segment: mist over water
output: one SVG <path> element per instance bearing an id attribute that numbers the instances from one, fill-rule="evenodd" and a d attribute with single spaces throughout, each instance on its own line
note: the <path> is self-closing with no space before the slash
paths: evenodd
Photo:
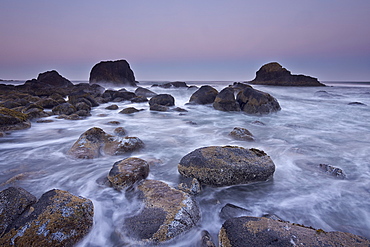
<path id="1" fill-rule="evenodd" d="M 196 197 L 201 209 L 201 219 L 196 228 L 170 242 L 168 246 L 197 246 L 202 228 L 208 230 L 216 243 L 218 232 L 224 220 L 220 218 L 219 212 L 227 202 L 249 210 L 251 216 L 261 216 L 268 213 L 277 215 L 284 220 L 329 231 L 344 231 L 370 238 L 370 87 L 354 85 L 335 85 L 331 87 L 286 87 L 252 86 L 269 93 L 279 101 L 282 111 L 265 116 L 252 116 L 237 112 L 224 112 L 215 110 L 209 105 L 186 105 L 195 89 L 166 89 L 154 87 L 149 83 L 139 83 L 157 93 L 166 93 L 174 96 L 176 105 L 189 112 L 150 112 L 148 103 L 119 102 L 103 104 L 93 109 L 90 117 L 77 121 L 58 119 L 53 116 L 47 118 L 55 121 L 50 123 L 33 123 L 30 129 L 14 132 L 0 139 L 0 190 L 13 186 L 21 186 L 39 198 L 45 192 L 55 187 L 93 200 L 95 212 L 93 229 L 78 246 L 121 246 L 130 245 L 130 241 L 121 230 L 125 217 L 138 211 L 140 204 L 122 193 L 96 183 L 97 179 L 108 174 L 114 162 L 132 156 L 139 157 L 152 163 L 149 179 L 162 180 L 175 187 L 180 181 L 177 165 L 183 156 L 200 147 L 219 145 L 231 145 L 264 150 L 276 164 L 276 170 L 272 180 L 253 184 L 218 188 L 206 187 Z M 130 154 L 119 156 L 106 156 L 90 160 L 79 160 L 68 157 L 66 153 L 80 135 L 91 127 L 99 127 L 111 135 L 116 127 L 124 127 L 129 136 L 139 137 L 145 144 L 145 148 Z M 245 127 L 255 136 L 256 142 L 237 141 L 228 136 L 234 127 Z M 319 164 L 329 164 L 342 169 L 347 176 L 342 180 L 326 173 L 319 168 Z M 232 82 L 210 82 L 206 83 L 188 83 L 188 85 L 210 85 L 220 90 Z M 129 115 L 117 113 L 129 106 L 145 110 Z M 105 110 L 110 104 L 118 104 L 119 110 Z M 120 125 L 111 125 L 109 121 L 119 121 Z"/>

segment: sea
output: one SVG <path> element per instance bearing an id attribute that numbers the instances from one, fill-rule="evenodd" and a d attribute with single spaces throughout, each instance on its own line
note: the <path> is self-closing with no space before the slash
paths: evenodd
<path id="1" fill-rule="evenodd" d="M 158 82 L 145 81 L 137 84 L 158 93 L 171 94 L 175 99 L 175 105 L 188 111 L 150 112 L 148 103 L 114 102 L 119 106 L 119 110 L 105 110 L 111 103 L 102 104 L 91 111 L 92 115 L 82 120 L 57 119 L 55 115 L 45 118 L 54 121 L 46 123 L 33 122 L 30 129 L 14 131 L 0 139 L 0 191 L 12 185 L 23 187 L 38 198 L 50 189 L 61 189 L 92 200 L 94 207 L 94 225 L 90 232 L 77 246 L 82 247 L 115 246 L 135 246 L 122 231 L 125 218 L 134 214 L 140 209 L 124 193 L 98 184 L 96 180 L 107 175 L 115 162 L 128 157 L 139 157 L 151 163 L 149 179 L 162 180 L 175 188 L 181 180 L 177 165 L 183 156 L 201 147 L 229 145 L 262 150 L 270 156 L 276 167 L 273 178 L 268 181 L 250 184 L 222 187 L 203 186 L 202 190 L 195 198 L 200 208 L 201 218 L 196 226 L 163 246 L 198 246 L 202 230 L 207 230 L 216 244 L 218 233 L 224 221 L 220 214 L 221 209 L 228 203 L 248 210 L 250 216 L 275 215 L 286 221 L 329 231 L 341 231 L 356 234 L 370 239 L 370 83 L 350 82 L 324 82 L 328 87 L 281 87 L 253 85 L 254 88 L 268 93 L 277 99 L 282 111 L 262 116 L 248 115 L 241 112 L 225 112 L 216 110 L 210 105 L 187 105 L 196 88 L 173 88 L 167 89 L 150 86 Z M 144 148 L 129 154 L 117 156 L 105 156 L 93 159 L 74 159 L 66 154 L 81 134 L 92 127 L 99 127 L 111 135 L 116 127 L 123 127 L 129 135 L 140 138 L 145 144 Z M 236 140 L 228 136 L 234 127 L 247 128 L 253 135 L 256 141 L 250 142 Z M 186 82 L 190 86 L 210 85 L 220 91 L 234 82 L 228 81 L 198 82 Z M 338 177 L 320 168 L 320 163 L 342 169 L 345 178 Z M 133 107 L 144 110 L 127 116 L 118 112 L 127 107 Z M 112 125 L 110 121 L 118 121 L 119 125 Z M 131 92 L 136 88 L 125 88 Z"/>

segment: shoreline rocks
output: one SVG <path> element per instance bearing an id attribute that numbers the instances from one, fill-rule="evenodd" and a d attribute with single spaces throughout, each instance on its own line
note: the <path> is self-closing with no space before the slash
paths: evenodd
<path id="1" fill-rule="evenodd" d="M 98 84 L 101 83 L 110 83 L 118 85 L 123 85 L 136 86 L 136 83 L 134 74 L 130 67 L 129 63 L 125 60 L 118 60 L 114 61 L 102 61 L 97 64 L 95 64 L 91 70 L 89 79 L 89 83 L 93 84 L 94 83 Z"/>

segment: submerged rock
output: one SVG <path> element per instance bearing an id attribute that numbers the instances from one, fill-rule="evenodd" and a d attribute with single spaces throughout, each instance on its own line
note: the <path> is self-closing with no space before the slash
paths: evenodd
<path id="1" fill-rule="evenodd" d="M 346 178 L 346 174 L 344 173 L 342 169 L 335 167 L 331 165 L 325 164 L 320 164 L 319 166 L 321 169 L 322 170 L 328 174 L 333 176 L 339 178 L 343 179 Z"/>
<path id="2" fill-rule="evenodd" d="M 248 87 L 238 93 L 236 99 L 240 106 L 241 110 L 248 114 L 260 115 L 267 114 L 281 110 L 280 106 L 278 102 L 274 97 L 267 93 Z"/>
<path id="3" fill-rule="evenodd" d="M 121 114 L 130 114 L 135 113 L 140 111 L 142 110 L 137 109 L 134 107 L 128 107 L 124 109 L 119 112 Z"/>
<path id="4" fill-rule="evenodd" d="M 61 246 L 73 246 L 87 234 L 93 225 L 93 217 L 94 211 L 92 202 L 84 198 L 75 196 L 66 191 L 58 190 L 54 189 L 49 191 L 42 195 L 40 199 L 18 218 L 14 222 L 7 233 L 0 238 L 0 246 L 44 246 L 48 247 Z"/>
<path id="5" fill-rule="evenodd" d="M 218 94 L 218 91 L 214 88 L 210 86 L 206 85 L 200 88 L 191 95 L 189 102 L 191 104 L 203 104 L 201 105 L 208 104 L 212 104 Z"/>
<path id="6" fill-rule="evenodd" d="M 197 149 L 183 157 L 178 165 L 178 170 L 180 174 L 186 177 L 193 177 L 199 180 L 203 184 L 218 186 L 224 186 L 240 184 L 245 184 L 258 181 L 264 181 L 272 177 L 275 170 L 275 166 L 271 158 L 264 153 L 264 152 L 257 149 L 246 149 L 234 146 L 211 146 Z"/>
<path id="7" fill-rule="evenodd" d="M 284 68 L 277 62 L 274 62 L 263 65 L 256 73 L 256 78 L 248 83 L 253 84 L 264 85 L 287 86 L 326 86 L 321 83 L 315 78 L 309 76 L 303 75 L 292 75 L 291 72 Z"/>
<path id="8" fill-rule="evenodd" d="M 137 240 L 147 241 L 157 243 L 169 240 L 194 227 L 200 218 L 200 214 L 198 206 L 194 199 L 189 194 L 173 188 L 163 182 L 155 180 L 145 180 L 138 186 L 139 198 L 143 200 L 145 205 L 143 209 L 137 214 L 125 220 L 125 228 L 129 236 Z"/>
<path id="9" fill-rule="evenodd" d="M 135 77 L 133 72 L 130 67 L 129 63 L 125 60 L 118 60 L 116 61 L 103 61 L 95 65 L 92 69 L 90 73 L 89 83 L 111 83 L 115 84 L 122 85 L 136 86 Z"/>
<path id="10" fill-rule="evenodd" d="M 226 220 L 219 233 L 219 239 L 220 247 L 247 247 L 252 246 L 256 247 L 277 246 L 358 246 L 362 246 L 366 247 L 370 245 L 370 241 L 360 236 L 348 233 L 340 232 L 326 232 L 320 229 L 314 229 L 310 227 L 306 227 L 292 223 L 279 221 L 266 218 L 250 217 L 239 217 Z"/>
<path id="11" fill-rule="evenodd" d="M 248 141 L 254 141 L 254 138 L 252 133 L 246 129 L 244 128 L 238 127 L 236 127 L 228 134 L 232 137 L 237 140 Z"/>
<path id="12" fill-rule="evenodd" d="M 32 127 L 31 126 L 30 122 L 28 121 L 28 117 L 27 115 L 17 111 L 3 107 L 0 107 L 0 131 L 19 130 L 24 129 Z"/>

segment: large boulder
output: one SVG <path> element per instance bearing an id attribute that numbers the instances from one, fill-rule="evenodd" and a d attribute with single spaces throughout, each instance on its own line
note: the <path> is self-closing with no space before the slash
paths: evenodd
<path id="1" fill-rule="evenodd" d="M 232 218 L 225 221 L 219 233 L 219 239 L 220 247 L 246 247 L 252 246 L 256 247 L 275 246 L 347 246 L 370 246 L 370 241 L 360 236 L 348 233 L 340 232 L 326 232 L 320 229 L 316 229 L 292 223 L 265 218 L 250 217 L 244 216 L 245 217 Z"/>
<path id="2" fill-rule="evenodd" d="M 28 121 L 28 117 L 27 115 L 17 111 L 3 107 L 0 107 L 0 131 L 18 130 L 23 129 L 30 128 L 31 126 L 30 122 Z"/>
<path id="3" fill-rule="evenodd" d="M 303 75 L 292 75 L 291 72 L 284 68 L 277 62 L 274 62 L 263 65 L 256 73 L 256 78 L 253 80 L 248 83 L 262 85 L 286 86 L 326 86 L 321 83 L 315 78 L 309 76 Z"/>
<path id="4" fill-rule="evenodd" d="M 123 137 L 113 136 L 108 134 L 104 132 L 101 128 L 93 127 L 82 134 L 77 141 L 76 141 L 68 152 L 68 154 L 76 158 L 85 159 L 90 159 L 98 157 L 105 154 L 110 155 L 119 155 L 137 150 L 143 147 L 144 143 L 140 139 L 136 137 Z"/>
<path id="5" fill-rule="evenodd" d="M 135 91 L 135 93 L 137 96 L 152 97 L 158 94 L 148 89 L 142 87 L 138 87 Z"/>
<path id="6" fill-rule="evenodd" d="M 192 177 L 198 179 L 203 184 L 218 186 L 226 186 L 240 184 L 246 184 L 252 182 L 268 180 L 273 174 L 275 170 L 275 165 L 269 156 L 265 153 L 257 149 L 246 149 L 234 146 L 211 146 L 197 149 L 184 156 L 178 165 L 178 170 L 180 174 L 186 177 Z"/>
<path id="7" fill-rule="evenodd" d="M 115 162 L 108 175 L 108 179 L 111 183 L 112 186 L 116 189 L 121 190 L 131 186 L 135 183 L 144 179 L 149 175 L 149 164 L 144 160 L 139 158 L 131 157 Z"/>
<path id="8" fill-rule="evenodd" d="M 231 87 L 227 87 L 220 91 L 220 92 L 216 97 L 213 103 L 213 107 L 217 110 L 224 111 L 240 111 L 240 107 L 238 103 L 236 102 L 234 93 L 234 89 Z"/>
<path id="9" fill-rule="evenodd" d="M 168 94 L 160 94 L 152 97 L 149 101 L 149 105 L 152 106 L 156 105 L 167 106 L 174 106 L 175 104 L 175 100 L 173 96 Z"/>
<path id="10" fill-rule="evenodd" d="M 111 83 L 121 85 L 136 86 L 135 77 L 133 72 L 130 67 L 129 63 L 125 60 L 119 60 L 115 61 L 103 61 L 95 65 L 92 69 L 90 73 L 89 83 Z"/>
<path id="11" fill-rule="evenodd" d="M 267 93 L 248 87 L 238 93 L 237 96 L 236 101 L 239 103 L 241 110 L 248 114 L 260 115 L 267 114 L 281 110 L 281 108 L 278 102 L 274 97 Z"/>
<path id="12" fill-rule="evenodd" d="M 144 180 L 138 187 L 139 196 L 143 201 L 145 206 L 139 213 L 125 220 L 125 228 L 128 233 L 128 236 L 140 241 L 159 243 L 157 242 L 163 242 L 171 239 L 195 226 L 200 218 L 200 212 L 197 203 L 189 194 L 173 188 L 163 182 L 155 180 Z"/>
<path id="13" fill-rule="evenodd" d="M 93 225 L 93 205 L 90 200 L 80 197 L 75 196 L 66 191 L 58 190 L 54 189 L 49 191 L 42 195 L 38 201 L 30 207 L 18 218 L 11 225 L 8 232 L 3 235 L 0 239 L 0 246 L 43 246 L 47 247 L 62 246 L 73 246 L 87 234 Z"/>
<path id="14" fill-rule="evenodd" d="M 201 105 L 208 104 L 212 104 L 218 94 L 218 91 L 214 88 L 210 86 L 206 85 L 204 86 L 203 86 L 193 93 L 190 98 L 189 101 L 190 104 L 203 104 Z"/>
<path id="15" fill-rule="evenodd" d="M 67 79 L 60 75 L 57 71 L 53 70 L 52 71 L 48 71 L 43 73 L 40 73 L 37 78 L 37 81 L 44 84 L 49 85 L 53 87 L 61 88 L 66 87 L 70 87 L 74 84 Z"/>

